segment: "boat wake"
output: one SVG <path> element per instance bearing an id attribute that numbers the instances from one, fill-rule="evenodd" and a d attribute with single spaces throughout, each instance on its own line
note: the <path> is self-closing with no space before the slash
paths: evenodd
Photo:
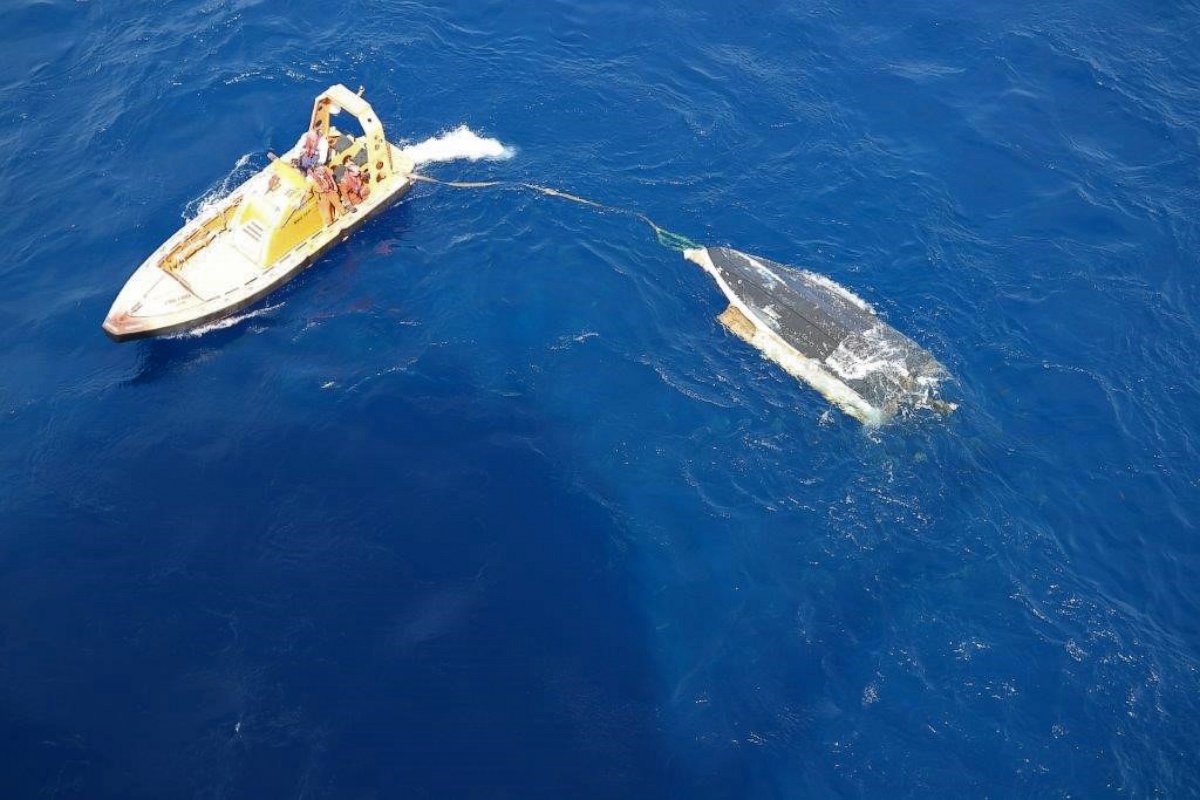
<path id="1" fill-rule="evenodd" d="M 255 170 L 249 168 L 252 154 L 247 153 L 238 158 L 233 168 L 229 172 L 202 195 L 186 204 L 181 215 L 185 223 L 192 221 L 229 195 L 233 190 L 251 176 Z"/>
<path id="2" fill-rule="evenodd" d="M 226 329 L 247 320 L 266 315 L 284 306 L 282 302 L 242 314 L 238 314 L 224 318 L 175 334 L 163 338 L 175 340 L 184 339 L 193 339 L 215 331 Z"/>
<path id="3" fill-rule="evenodd" d="M 481 137 L 464 124 L 454 129 L 418 143 L 402 148 L 402 153 L 418 165 L 459 160 L 506 160 L 512 158 L 516 152 L 514 147 L 504 145 L 498 139 Z"/>

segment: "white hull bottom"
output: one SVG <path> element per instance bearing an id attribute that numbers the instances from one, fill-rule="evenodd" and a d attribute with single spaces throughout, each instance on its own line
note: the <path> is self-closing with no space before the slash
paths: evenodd
<path id="1" fill-rule="evenodd" d="M 841 379 L 825 364 L 800 352 L 762 320 L 731 288 L 714 265 L 704 248 L 684 250 L 684 257 L 702 267 L 715 281 L 730 303 L 752 327 L 752 331 L 726 323 L 732 332 L 759 350 L 768 359 L 778 364 L 792 376 L 810 385 L 830 402 L 852 417 L 869 426 L 878 426 L 887 419 L 884 411 L 872 405 Z"/>

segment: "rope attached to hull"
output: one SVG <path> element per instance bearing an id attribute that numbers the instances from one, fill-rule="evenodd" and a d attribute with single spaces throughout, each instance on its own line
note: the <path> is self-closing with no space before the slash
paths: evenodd
<path id="1" fill-rule="evenodd" d="M 652 229 L 659 244 L 668 248 L 679 251 L 702 246 L 681 235 L 667 230 L 656 223 L 644 213 L 630 209 L 612 206 L 549 187 L 530 183 L 511 181 L 490 181 L 480 182 L 446 181 L 417 173 L 411 173 L 408 177 L 415 181 L 463 189 L 481 189 L 503 187 L 516 188 L 534 192 L 544 196 L 557 198 L 605 211 L 621 214 L 639 219 Z"/>

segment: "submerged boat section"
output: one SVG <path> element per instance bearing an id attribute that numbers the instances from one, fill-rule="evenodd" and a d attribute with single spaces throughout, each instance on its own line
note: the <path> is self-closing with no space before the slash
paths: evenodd
<path id="1" fill-rule="evenodd" d="M 956 406 L 937 397 L 938 386 L 947 376 L 946 370 L 930 353 L 883 321 L 865 301 L 826 277 L 723 247 L 704 247 L 685 250 L 683 256 L 709 272 L 729 301 L 729 307 L 718 318 L 728 330 L 753 346 L 850 415 L 868 425 L 879 425 L 908 409 L 922 407 L 949 414 Z"/>

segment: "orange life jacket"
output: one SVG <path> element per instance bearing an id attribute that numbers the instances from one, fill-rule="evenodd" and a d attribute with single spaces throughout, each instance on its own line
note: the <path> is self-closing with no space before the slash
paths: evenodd
<path id="1" fill-rule="evenodd" d="M 319 193 L 337 192 L 337 187 L 332 174 L 327 167 L 320 165 L 316 165 L 310 172 L 310 177 L 313 181 L 316 188 Z"/>

